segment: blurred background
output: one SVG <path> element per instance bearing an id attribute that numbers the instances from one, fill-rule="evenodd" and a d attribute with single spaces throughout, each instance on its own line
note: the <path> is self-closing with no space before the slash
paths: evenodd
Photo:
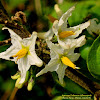
<path id="1" fill-rule="evenodd" d="M 98 18 L 100 21 L 100 0 L 1 0 L 10 17 L 16 15 L 14 14 L 18 11 L 23 11 L 26 15 L 27 19 L 27 23 L 25 24 L 30 32 L 36 31 L 39 32 L 45 32 L 49 30 L 52 25 L 52 23 L 48 20 L 48 16 L 49 14 L 56 18 L 57 18 L 56 11 L 55 13 L 54 6 L 57 2 L 58 3 L 62 11 L 65 12 L 72 6 L 76 4 L 76 8 L 71 17 L 68 19 L 69 23 L 70 26 L 74 26 L 93 18 Z M 90 93 L 83 88 L 72 81 L 69 78 L 65 77 L 64 79 L 65 83 L 63 86 L 59 84 L 59 82 L 55 80 L 56 78 L 55 73 L 47 73 L 38 78 L 38 79 L 33 88 L 31 92 L 27 91 L 27 87 L 25 86 L 21 89 L 18 90 L 15 96 L 14 100 L 39 100 L 43 98 L 47 99 L 48 100 L 62 100 L 61 97 L 62 94 L 88 94 L 88 95 L 92 93 Z M 7 99 L 11 96 L 12 90 L 13 92 L 14 86 L 16 81 L 11 79 L 11 75 L 14 75 L 17 71 L 18 70 L 17 65 L 13 62 L 0 59 L 0 100 L 9 100 Z M 81 72 L 86 74 L 89 78 L 95 81 L 96 81 L 89 73 L 87 69 L 86 61 L 87 60 L 80 57 L 80 59 L 76 62 L 79 67 L 81 68 Z M 4 26 L 0 25 L 0 37 L 0 41 L 7 39 L 10 37 L 8 32 L 6 31 L 2 31 L 1 28 Z M 4 46 L 0 46 L 0 52 L 4 51 L 11 45 L 6 45 Z M 89 33 L 88 35 L 86 30 L 84 33 L 88 39 L 89 35 Z"/>

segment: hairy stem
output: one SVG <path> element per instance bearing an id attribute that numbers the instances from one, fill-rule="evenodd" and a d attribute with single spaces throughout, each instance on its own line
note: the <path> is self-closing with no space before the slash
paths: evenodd
<path id="1" fill-rule="evenodd" d="M 67 68 L 65 72 L 65 75 L 73 81 L 81 86 L 96 96 L 99 96 L 100 98 L 100 84 L 97 83 L 92 81 L 92 80 L 89 79 L 84 75 L 78 71 L 71 68 Z"/>
<path id="2" fill-rule="evenodd" d="M 2 41 L 0 41 L 0 46 L 9 44 L 10 42 L 11 44 L 11 39 L 9 37 L 9 39 Z"/>
<path id="3" fill-rule="evenodd" d="M 0 24 L 2 24 L 7 27 L 10 28 L 15 32 L 17 33 L 15 34 L 17 34 L 22 38 L 26 38 L 30 36 L 30 32 L 25 28 L 24 29 L 25 25 L 24 27 L 21 25 L 20 25 L 14 21 L 12 20 L 11 19 L 8 15 L 1 2 L 1 0 L 0 1 Z"/>

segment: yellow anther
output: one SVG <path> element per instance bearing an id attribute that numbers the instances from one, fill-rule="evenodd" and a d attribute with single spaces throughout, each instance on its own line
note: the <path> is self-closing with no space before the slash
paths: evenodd
<path id="1" fill-rule="evenodd" d="M 61 59 L 62 63 L 74 69 L 76 69 L 76 65 L 75 64 L 71 62 L 69 58 L 63 56 Z"/>
<path id="2" fill-rule="evenodd" d="M 60 33 L 59 34 L 59 38 L 65 38 L 72 35 L 74 35 L 76 34 L 72 31 L 64 31 Z"/>
<path id="3" fill-rule="evenodd" d="M 24 49 L 21 49 L 21 50 L 16 53 L 18 54 L 11 56 L 13 57 L 17 57 L 17 60 L 25 56 L 27 56 L 25 55 L 29 52 L 28 51 L 25 47 Z"/>

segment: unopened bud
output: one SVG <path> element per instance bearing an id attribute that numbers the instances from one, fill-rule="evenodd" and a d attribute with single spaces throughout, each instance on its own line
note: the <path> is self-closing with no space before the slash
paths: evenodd
<path id="1" fill-rule="evenodd" d="M 15 80 L 19 78 L 20 76 L 20 72 L 18 72 L 14 75 L 10 77 Z"/>
<path id="2" fill-rule="evenodd" d="M 54 8 L 58 16 L 59 19 L 62 15 L 63 14 L 61 10 L 58 5 L 59 4 L 55 4 Z"/>
<path id="3" fill-rule="evenodd" d="M 33 81 L 32 76 L 29 80 L 27 88 L 28 91 L 31 91 L 34 85 L 34 79 Z"/>
<path id="4" fill-rule="evenodd" d="M 21 79 L 22 78 L 19 78 L 16 80 L 15 87 L 19 88 L 19 89 L 23 87 L 23 83 L 21 84 L 19 84 L 19 83 Z"/>

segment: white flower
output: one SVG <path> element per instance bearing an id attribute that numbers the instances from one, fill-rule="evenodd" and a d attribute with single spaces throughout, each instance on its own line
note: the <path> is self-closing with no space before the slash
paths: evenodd
<path id="1" fill-rule="evenodd" d="M 50 47 L 50 54 L 51 58 L 50 62 L 46 65 L 44 69 L 43 69 L 38 73 L 36 74 L 36 78 L 37 77 L 43 74 L 49 72 L 47 71 L 52 71 L 50 72 L 55 71 L 56 71 L 58 75 L 60 83 L 63 84 L 63 79 L 65 74 L 65 70 L 68 66 L 73 68 L 74 69 L 78 69 L 78 67 L 75 67 L 77 66 L 73 63 L 71 62 L 77 61 L 80 55 L 79 53 L 74 53 L 74 51 L 75 47 L 68 49 L 66 49 L 66 50 L 62 48 L 59 44 L 53 44 L 51 41 L 47 40 L 45 41 L 47 42 L 49 49 Z"/>
<path id="2" fill-rule="evenodd" d="M 100 33 L 100 22 L 98 25 L 97 22 L 100 21 L 96 18 L 94 18 L 90 20 L 90 25 L 87 29 L 87 30 L 91 35 L 95 35 L 93 33 L 97 34 L 98 36 Z"/>
<path id="3" fill-rule="evenodd" d="M 37 37 L 37 33 L 35 32 L 32 33 L 31 37 L 25 38 L 23 39 L 17 35 L 14 31 L 6 27 L 4 27 L 3 30 L 6 29 L 8 29 L 9 33 L 10 31 L 11 41 L 12 45 L 4 52 L 0 53 L 0 58 L 13 61 L 18 64 L 18 68 L 21 73 L 21 79 L 19 83 L 21 84 L 22 83 L 25 81 L 26 73 L 29 69 L 31 65 L 35 65 L 39 67 L 42 66 L 43 63 L 41 59 L 36 55 L 35 50 L 35 42 Z"/>
<path id="4" fill-rule="evenodd" d="M 38 38 L 44 39 L 48 39 L 51 40 L 54 34 L 53 30 L 52 32 L 52 27 L 46 32 L 41 32 L 37 34 Z M 59 4 L 55 4 L 54 8 L 58 16 L 58 20 L 59 19 L 63 13 L 62 12 L 58 5 Z M 53 23 L 56 19 L 57 21 L 57 19 L 53 17 L 50 15 L 48 15 L 49 20 Z"/>
<path id="5" fill-rule="evenodd" d="M 63 14 L 59 20 L 60 21 L 56 20 L 53 24 L 53 25 L 52 29 L 55 35 L 57 36 L 58 42 L 64 49 L 68 49 L 69 45 L 68 46 L 68 41 L 72 41 L 73 42 L 75 40 L 76 44 L 78 43 L 76 41 L 79 41 L 77 40 L 75 38 L 79 36 L 79 35 L 82 31 L 82 30 L 86 28 L 90 25 L 90 21 L 84 23 L 73 27 L 69 27 L 67 26 L 68 22 L 67 22 L 69 17 L 71 16 L 72 12 L 75 8 L 75 6 L 74 6 L 72 7 L 68 10 L 68 11 Z M 81 36 L 80 38 L 82 38 L 80 42 L 82 42 L 81 45 L 76 46 L 78 47 L 82 46 L 85 42 L 85 36 Z M 71 49 L 71 44 L 70 47 Z M 84 39 L 84 43 L 83 41 Z"/>

